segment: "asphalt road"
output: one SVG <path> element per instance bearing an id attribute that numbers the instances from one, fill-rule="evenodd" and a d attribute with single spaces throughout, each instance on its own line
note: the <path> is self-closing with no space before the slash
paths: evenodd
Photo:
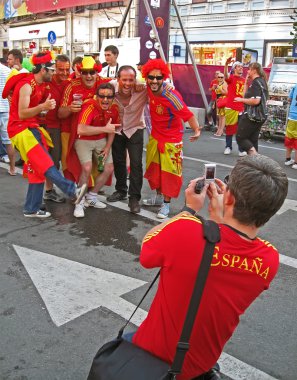
<path id="1" fill-rule="evenodd" d="M 68 202 L 62 205 L 47 203 L 53 217 L 46 220 L 25 219 L 21 212 L 27 184 L 21 176 L 11 177 L 7 174 L 7 166 L 0 164 L 0 338 L 1 345 L 0 360 L 0 380 L 85 380 L 92 358 L 99 347 L 108 340 L 115 337 L 125 318 L 141 296 L 155 272 L 142 269 L 139 264 L 138 257 L 143 236 L 156 222 L 154 209 L 145 208 L 140 215 L 129 214 L 126 201 L 111 205 L 103 210 L 87 209 L 86 218 L 78 220 L 73 217 L 73 206 Z M 220 361 L 225 379 L 271 380 L 275 379 L 296 380 L 297 376 L 296 290 L 297 250 L 296 226 L 297 222 L 297 171 L 290 168 L 285 168 L 290 181 L 288 198 L 279 215 L 275 216 L 261 231 L 260 236 L 269 241 L 280 250 L 282 263 L 278 274 L 268 291 L 255 302 L 241 319 L 241 323 L 230 342 L 226 346 Z M 224 144 L 223 138 L 216 138 L 209 132 L 204 132 L 198 143 L 188 143 L 189 133 L 185 133 L 184 188 L 190 179 L 203 174 L 203 162 L 217 162 L 217 177 L 223 178 L 233 167 L 238 157 L 235 145 L 233 155 L 223 156 Z M 284 161 L 284 149 L 281 141 L 267 142 L 260 140 L 260 152 L 273 158 L 282 165 Z M 183 192 L 172 205 L 172 215 L 180 211 L 183 204 Z M 151 295 L 134 321 L 135 325 L 139 324 L 149 307 Z M 143 198 L 150 194 L 148 186 L 144 180 Z M 106 193 L 110 194 L 113 188 L 105 188 Z M 201 213 L 206 216 L 206 207 Z M 131 323 L 130 330 L 135 328 Z"/>

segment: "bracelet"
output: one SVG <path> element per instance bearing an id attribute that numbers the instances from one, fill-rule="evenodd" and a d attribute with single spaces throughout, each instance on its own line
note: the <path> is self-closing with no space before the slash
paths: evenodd
<path id="1" fill-rule="evenodd" d="M 199 218 L 198 212 L 197 212 L 193 209 L 189 207 L 188 207 L 185 205 L 182 209 L 181 211 L 186 211 L 190 213 L 192 215 Z"/>

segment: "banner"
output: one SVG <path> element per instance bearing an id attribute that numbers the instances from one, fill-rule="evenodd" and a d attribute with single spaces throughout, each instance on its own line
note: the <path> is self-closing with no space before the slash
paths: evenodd
<path id="1" fill-rule="evenodd" d="M 171 63 L 171 69 L 175 88 L 180 92 L 187 106 L 192 107 L 205 108 L 201 94 L 194 72 L 193 66 L 190 64 L 175 64 Z M 209 88 L 211 82 L 215 76 L 215 72 L 218 71 L 224 72 L 224 66 L 206 65 L 196 65 L 199 72 L 204 90 L 209 102 L 210 101 L 211 95 Z M 270 73 L 270 68 L 263 68 L 268 78 Z M 244 72 L 243 77 L 247 74 L 248 69 L 244 67 Z"/>
<path id="2" fill-rule="evenodd" d="M 140 54 L 140 61 L 143 63 L 147 62 L 148 59 L 160 58 L 159 48 L 159 44 L 156 39 L 147 13 L 145 5 L 143 0 L 139 2 L 139 22 L 138 20 L 140 43 L 141 47 Z M 153 18 L 159 35 L 160 41 L 167 61 L 168 59 L 169 33 L 170 7 L 170 0 L 148 0 Z"/>
<path id="3" fill-rule="evenodd" d="M 34 13 L 40 13 L 48 11 L 53 11 L 59 9 L 68 8 L 78 6 L 84 6 L 93 4 L 104 3 L 108 2 L 109 3 L 117 2 L 118 1 L 102 0 L 41 0 L 0 0 L 0 19 L 9 19 L 13 17 L 22 16 Z"/>

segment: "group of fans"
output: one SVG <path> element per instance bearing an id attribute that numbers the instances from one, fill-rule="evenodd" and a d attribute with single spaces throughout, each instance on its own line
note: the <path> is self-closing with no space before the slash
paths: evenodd
<path id="1" fill-rule="evenodd" d="M 163 219 L 169 216 L 171 198 L 179 195 L 182 182 L 182 138 L 183 132 L 182 121 L 188 121 L 195 134 L 189 140 L 194 141 L 200 136 L 200 130 L 197 120 L 184 103 L 179 93 L 165 82 L 170 73 L 168 66 L 161 60 L 151 60 L 142 67 L 142 74 L 147 84 L 136 84 L 137 71 L 132 67 L 127 65 L 119 67 L 116 61 L 118 50 L 112 45 L 105 48 L 106 66 L 102 71 L 102 65 L 91 56 L 76 58 L 73 64 L 73 72 L 70 76 L 70 61 L 66 55 L 58 55 L 55 59 L 49 51 L 39 53 L 32 56 L 32 73 L 18 73 L 7 80 L 2 93 L 3 98 L 10 98 L 8 129 L 10 141 L 18 150 L 24 162 L 24 173 L 28 177 L 29 185 L 24 211 L 26 217 L 47 217 L 51 215 L 42 206 L 42 199 L 63 203 L 66 199 L 54 189 L 54 184 L 67 195 L 75 198 L 75 191 L 78 191 L 74 213 L 75 217 L 84 217 L 86 207 L 105 208 L 106 204 L 99 201 L 97 195 L 103 185 L 110 184 L 113 171 L 116 177 L 115 192 L 106 200 L 112 202 L 127 198 L 128 193 L 130 212 L 139 213 L 143 177 L 142 162 L 144 122 L 143 111 L 149 99 L 152 128 L 147 150 L 147 162 L 145 175 L 152 189 L 157 191 L 157 195 L 142 202 L 147 205 L 161 205 L 156 217 Z M 11 165 L 10 174 L 14 174 L 14 158 L 11 154 L 10 161 Z M 127 156 L 129 156 L 129 190 L 127 184 Z M 103 77 L 100 73 L 117 76 L 113 81 L 111 77 Z M 62 163 L 63 176 L 59 172 Z M 75 190 L 75 183 L 79 187 Z"/>

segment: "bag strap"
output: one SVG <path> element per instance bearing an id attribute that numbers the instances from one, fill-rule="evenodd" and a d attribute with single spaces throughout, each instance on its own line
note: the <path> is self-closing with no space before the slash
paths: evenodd
<path id="1" fill-rule="evenodd" d="M 184 324 L 179 341 L 177 345 L 176 351 L 173 363 L 169 372 L 174 377 L 181 372 L 185 356 L 189 348 L 189 342 L 192 330 L 200 303 L 210 267 L 213 255 L 215 244 L 220 241 L 220 232 L 219 227 L 214 221 L 206 220 L 199 216 L 203 226 L 203 234 L 206 242 L 203 254 L 197 276 L 194 288 L 187 313 Z"/>
<path id="2" fill-rule="evenodd" d="M 257 80 L 259 78 L 254 79 L 256 80 L 256 84 L 257 82 L 259 86 L 260 86 L 262 95 L 264 98 L 264 104 L 266 104 L 267 100 L 265 93 L 264 88 L 261 83 L 261 82 Z M 259 105 L 262 101 L 262 96 L 260 101 Z"/>
<path id="3" fill-rule="evenodd" d="M 135 309 L 130 317 L 125 324 L 119 331 L 117 338 L 118 339 L 120 339 L 122 337 L 124 330 L 130 322 L 132 318 L 136 312 L 147 295 L 152 288 L 158 278 L 160 274 L 160 269 L 159 272 L 158 272 L 143 296 L 137 305 Z"/>

